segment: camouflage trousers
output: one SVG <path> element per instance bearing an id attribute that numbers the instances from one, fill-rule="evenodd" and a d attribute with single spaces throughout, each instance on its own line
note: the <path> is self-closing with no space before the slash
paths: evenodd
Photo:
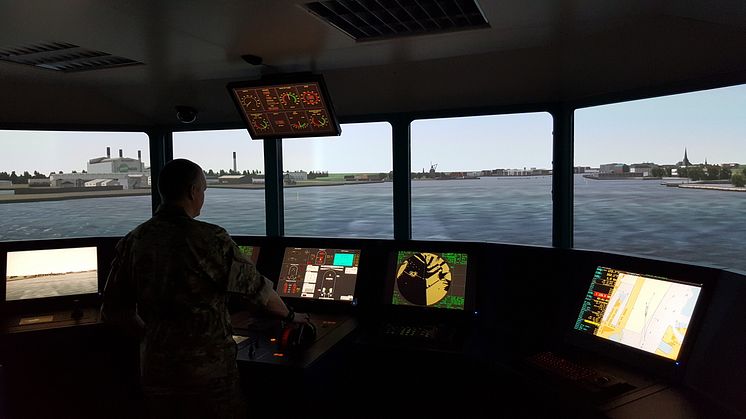
<path id="1" fill-rule="evenodd" d="M 245 419 L 247 415 L 246 405 L 240 387 L 238 377 L 228 377 L 230 378 L 211 380 L 210 385 L 192 386 L 154 387 L 143 387 L 149 418 L 154 419 L 170 418 L 177 419 L 200 419 L 204 418 L 217 419 Z"/>

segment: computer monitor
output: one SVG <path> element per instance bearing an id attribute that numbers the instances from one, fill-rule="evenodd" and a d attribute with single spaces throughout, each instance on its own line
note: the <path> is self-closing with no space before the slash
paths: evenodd
<path id="1" fill-rule="evenodd" d="M 673 361 L 679 360 L 681 352 L 702 288 L 701 284 L 685 283 L 663 277 L 634 273 L 598 265 L 582 305 L 574 327 L 578 332 L 633 348 Z"/>
<path id="2" fill-rule="evenodd" d="M 307 137 L 332 136 L 340 135 L 341 130 L 322 76 L 308 73 L 267 76 L 259 80 L 230 83 L 227 88 L 246 125 L 252 139 L 269 139 Z"/>
<path id="3" fill-rule="evenodd" d="M 259 255 L 261 248 L 260 246 L 238 245 L 240 251 L 245 255 L 256 265 L 258 260 Z"/>
<path id="4" fill-rule="evenodd" d="M 408 251 L 397 251 L 395 255 L 395 268 L 391 271 L 387 280 L 387 290 L 386 295 L 387 303 L 396 306 L 412 306 L 439 309 L 464 311 L 467 305 L 467 269 L 469 258 L 467 253 L 460 252 Z"/>
<path id="5" fill-rule="evenodd" d="M 97 247 L 71 247 L 66 248 L 13 251 L 7 252 L 6 261 L 6 284 L 5 301 L 31 300 L 35 299 L 90 294 L 96 294 L 98 290 L 98 272 Z"/>
<path id="6" fill-rule="evenodd" d="M 356 303 L 355 295 L 356 283 L 361 250 L 357 249 L 340 249 L 288 247 L 285 251 L 283 259 L 277 288 L 280 296 L 308 299 L 338 301 Z"/>

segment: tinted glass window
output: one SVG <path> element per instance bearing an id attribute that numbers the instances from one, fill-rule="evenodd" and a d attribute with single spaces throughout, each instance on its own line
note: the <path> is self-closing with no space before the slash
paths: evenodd
<path id="1" fill-rule="evenodd" d="M 742 245 L 746 232 L 743 216 L 746 211 L 746 192 L 733 184 L 743 178 L 743 170 L 746 163 L 746 85 L 582 109 L 575 111 L 575 164 L 578 172 L 575 176 L 575 247 L 639 254 L 746 270 L 746 260 L 743 256 Z"/>
<path id="2" fill-rule="evenodd" d="M 413 121 L 411 129 L 412 222 L 413 237 L 417 239 L 449 239 L 551 245 L 552 202 L 551 197 L 552 117 L 547 113 L 521 114 L 422 120 Z"/>
<path id="3" fill-rule="evenodd" d="M 174 158 L 186 158 L 200 165 L 205 173 L 208 185 L 202 210 L 197 219 L 203 221 L 219 225 L 232 234 L 259 235 L 266 235 L 265 210 L 263 142 L 252 140 L 245 129 L 235 130 L 201 131 L 179 132 L 173 134 L 173 150 Z"/>
<path id="4" fill-rule="evenodd" d="M 393 190 L 390 174 L 392 167 L 392 137 L 390 123 L 342 124 L 342 136 L 336 137 L 290 139 L 283 141 L 283 167 L 285 171 L 284 191 L 285 211 L 285 234 L 292 236 L 356 237 L 393 238 Z"/>
<path id="5" fill-rule="evenodd" d="M 3 215 L 0 219 L 0 240 L 21 240 L 95 236 L 122 236 L 151 216 L 149 145 L 148 137 L 144 133 L 110 132 L 0 131 L 0 142 L 3 148 L 0 154 L 0 209 Z"/>

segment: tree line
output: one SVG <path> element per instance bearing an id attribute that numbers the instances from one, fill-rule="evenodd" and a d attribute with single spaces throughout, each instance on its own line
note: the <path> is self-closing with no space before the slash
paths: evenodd
<path id="1" fill-rule="evenodd" d="M 718 165 L 702 165 L 698 166 L 694 166 L 678 168 L 678 177 L 687 177 L 693 181 L 710 180 L 726 180 L 730 179 L 733 185 L 739 187 L 744 187 L 746 183 L 746 167 L 733 170 L 731 168 Z M 657 177 L 672 176 L 671 168 L 659 167 L 654 167 L 651 171 L 651 175 Z"/>
<path id="2" fill-rule="evenodd" d="M 236 171 L 232 170 L 225 171 L 227 170 L 221 169 L 216 172 L 212 169 L 206 170 L 208 171 L 203 171 L 206 177 L 212 177 L 228 175 L 242 175 L 246 176 L 257 175 L 261 175 L 262 172 L 259 170 L 254 170 L 248 171 L 250 170 Z"/>
<path id="3" fill-rule="evenodd" d="M 46 179 L 49 177 L 35 170 L 32 175 L 28 171 L 24 171 L 23 174 L 19 175 L 13 170 L 10 174 L 4 171 L 0 173 L 0 180 L 10 180 L 14 184 L 27 184 L 29 179 Z"/>

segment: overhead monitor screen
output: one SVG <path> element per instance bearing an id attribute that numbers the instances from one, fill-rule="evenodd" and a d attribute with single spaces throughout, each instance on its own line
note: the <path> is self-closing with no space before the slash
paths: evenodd
<path id="1" fill-rule="evenodd" d="M 355 290 L 360 254 L 360 249 L 288 248 L 285 251 L 278 284 L 278 292 L 281 296 L 325 300 L 332 300 L 353 302 L 355 298 Z"/>
<path id="2" fill-rule="evenodd" d="M 308 74 L 278 79 L 264 79 L 256 81 L 232 83 L 228 86 L 235 103 L 241 114 L 253 139 L 261 139 L 330 136 L 340 135 L 340 127 L 333 110 L 322 76 Z"/>
<path id="3" fill-rule="evenodd" d="M 11 251 L 7 253 L 6 283 L 6 291 L 5 300 L 10 301 L 98 293 L 97 247 L 80 247 L 75 248 L 17 251 Z"/>
<path id="4" fill-rule="evenodd" d="M 390 303 L 394 305 L 414 306 L 458 310 L 464 310 L 466 295 L 468 255 L 464 253 L 450 252 L 434 252 L 400 251 L 396 255 L 396 267 L 394 273 L 394 277 L 389 279 Z"/>
<path id="5" fill-rule="evenodd" d="M 622 344 L 673 360 L 677 360 L 701 290 L 701 285 L 680 283 L 666 278 L 632 273 L 600 266 L 596 270 L 589 289 L 584 300 L 574 328 L 579 331 Z"/>

